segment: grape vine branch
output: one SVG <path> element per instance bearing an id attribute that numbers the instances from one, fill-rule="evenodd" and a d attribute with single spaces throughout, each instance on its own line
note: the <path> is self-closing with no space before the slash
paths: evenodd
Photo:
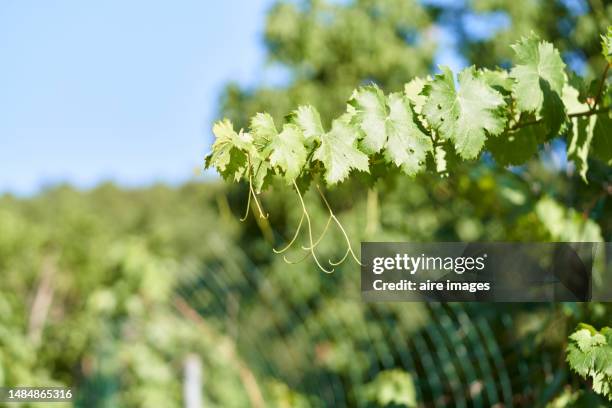
<path id="1" fill-rule="evenodd" d="M 269 113 L 258 113 L 251 119 L 249 129 L 236 131 L 228 119 L 219 120 L 213 127 L 215 138 L 211 153 L 206 156 L 205 168 L 214 168 L 227 180 L 248 183 L 247 207 L 242 221 L 247 218 L 252 200 L 261 218 L 269 218 L 257 196 L 267 188 L 283 184 L 295 190 L 302 212 L 295 234 L 284 248 L 273 250 L 289 263 L 301 262 L 311 255 L 320 270 L 330 273 L 350 256 L 359 263 L 347 233 L 324 194 L 321 185 L 332 187 L 358 171 L 371 182 L 397 171 L 411 177 L 428 170 L 447 176 L 459 160 L 475 160 L 487 151 L 500 166 L 523 164 L 537 154 L 539 146 L 557 138 L 566 138 L 568 149 L 568 159 L 574 162 L 578 174 L 588 183 L 589 160 L 598 160 L 612 166 L 612 126 L 609 69 L 612 62 L 612 26 L 602 38 L 602 48 L 606 63 L 601 77 L 590 84 L 574 73 L 568 73 L 559 53 L 552 45 L 531 34 L 512 45 L 515 55 L 515 64 L 510 70 L 469 67 L 454 75 L 448 67 L 441 67 L 441 73 L 428 78 L 415 78 L 406 84 L 403 91 L 386 94 L 375 84 L 355 89 L 347 103 L 346 111 L 331 122 L 329 130 L 325 130 L 319 112 L 311 105 L 300 106 L 287 117 L 280 131 Z M 331 226 L 335 225 L 344 238 L 346 251 L 339 261 L 328 260 L 329 267 L 324 266 L 315 250 Z M 315 239 L 312 222 L 303 196 L 312 181 L 330 215 L 321 234 Z M 300 247 L 306 254 L 294 262 L 284 255 L 296 242 L 305 225 L 308 243 Z M 377 172 L 369 172 L 376 165 Z"/>

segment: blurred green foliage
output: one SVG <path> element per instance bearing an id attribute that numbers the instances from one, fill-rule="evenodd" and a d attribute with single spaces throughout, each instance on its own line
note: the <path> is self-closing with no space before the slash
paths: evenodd
<path id="1" fill-rule="evenodd" d="M 237 381 L 236 370 L 228 369 L 228 361 L 217 351 L 219 338 L 206 336 L 191 322 L 175 313 L 176 289 L 181 277 L 190 270 L 193 259 L 203 260 L 210 256 L 202 246 L 201 227 L 215 219 L 210 207 L 214 202 L 215 188 L 203 189 L 197 186 L 185 186 L 179 193 L 161 186 L 144 192 L 123 192 L 110 185 L 105 185 L 86 195 L 63 186 L 26 202 L 5 197 L 0 206 L 0 267 L 4 279 L 0 291 L 0 331 L 0 382 L 4 385 L 61 385 L 77 387 L 77 406 L 181 406 L 181 360 L 187 352 L 199 352 L 208 366 L 217 373 L 210 385 L 209 398 L 227 399 L 231 388 Z M 237 395 L 227 402 L 241 407 L 246 402 Z M 231 230 L 226 229 L 224 239 L 231 240 Z"/>

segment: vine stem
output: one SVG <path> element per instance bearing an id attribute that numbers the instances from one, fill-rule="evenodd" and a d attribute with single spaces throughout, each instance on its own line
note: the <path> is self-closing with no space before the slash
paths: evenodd
<path id="1" fill-rule="evenodd" d="M 326 206 L 330 213 L 330 218 L 334 220 L 337 225 L 342 233 L 345 239 L 347 246 L 347 251 L 345 255 L 341 259 L 341 260 L 335 263 L 330 260 L 329 263 L 333 266 L 338 265 L 344 261 L 348 255 L 350 253 L 355 261 L 361 266 L 362 264 L 353 251 L 351 243 L 349 238 L 344 228 L 333 212 L 326 198 L 322 192 L 319 185 L 317 183 L 316 187 L 318 191 Z"/>
<path id="2" fill-rule="evenodd" d="M 328 217 L 328 219 L 324 228 L 318 239 L 315 241 L 314 246 L 315 247 L 321 242 L 327 231 L 331 222 L 332 218 L 330 217 Z M 308 250 L 312 249 L 310 247 L 302 246 L 302 249 L 304 250 Z"/>
<path id="3" fill-rule="evenodd" d="M 298 226 L 294 235 L 290 242 L 283 248 L 279 250 L 273 248 L 273 252 L 280 254 L 287 251 L 293 244 L 296 240 L 298 236 L 302 226 L 304 218 L 304 213 L 303 211 L 298 225 Z"/>
<path id="4" fill-rule="evenodd" d="M 283 260 L 287 263 L 292 265 L 294 264 L 298 264 L 302 262 L 311 255 L 310 252 L 307 252 L 306 254 L 299 259 L 295 261 L 290 260 L 285 256 L 287 255 L 283 255 Z"/>
<path id="5" fill-rule="evenodd" d="M 609 111 L 611 107 L 607 107 L 595 110 L 593 109 L 587 111 L 568 114 L 567 116 L 570 118 L 589 116 L 595 115 L 600 113 L 604 113 Z M 540 119 L 534 120 L 526 122 L 522 122 L 518 123 L 510 128 L 510 130 L 517 130 L 517 129 L 541 123 L 543 120 L 542 118 Z"/>
<path id="6" fill-rule="evenodd" d="M 303 251 L 304 250 L 308 252 L 301 258 L 295 261 L 290 260 L 283 254 L 283 259 L 286 263 L 291 264 L 296 264 L 301 262 L 305 260 L 308 256 L 312 254 L 315 259 L 317 260 L 317 264 L 321 267 L 319 262 L 314 253 L 314 250 L 317 246 L 322 240 L 325 235 L 328 228 L 331 222 L 331 217 L 329 217 L 327 221 L 326 225 L 323 231 L 320 235 L 318 239 L 313 243 L 312 242 L 310 247 L 306 246 L 302 246 Z M 273 252 L 280 254 L 286 252 L 294 243 L 298 237 L 301 230 L 303 224 L 304 218 L 308 217 L 308 222 L 309 220 L 309 215 L 304 206 L 303 207 L 302 214 L 295 233 L 292 238 L 290 242 L 283 248 L 279 250 L 273 248 Z M 333 272 L 333 270 L 329 271 L 324 268 L 320 268 L 327 273 Z M 309 222 L 309 233 L 311 233 L 311 226 Z M 301 198 L 301 194 L 298 189 L 298 194 Z M 303 199 L 299 201 L 303 203 Z"/>
<path id="7" fill-rule="evenodd" d="M 610 109 L 610 107 L 606 107 L 596 110 L 591 110 L 583 112 L 568 114 L 568 117 L 572 118 L 575 117 L 581 117 L 594 115 L 596 114 L 608 112 Z"/>
<path id="8" fill-rule="evenodd" d="M 309 250 L 313 257 L 318 267 L 323 271 L 327 273 L 333 273 L 334 269 L 329 270 L 323 267 L 319 261 L 314 250 L 315 249 L 312 233 L 312 226 L 309 214 L 307 210 L 301 193 L 297 184 L 294 179 L 293 184 L 300 201 L 302 208 L 304 214 L 307 222 L 310 245 Z"/>
<path id="9" fill-rule="evenodd" d="M 244 216 L 239 219 L 241 220 L 239 221 L 244 222 L 248 216 L 250 208 L 251 196 L 251 190 L 249 186 L 249 191 L 248 195 L 247 204 Z"/>
<path id="10" fill-rule="evenodd" d="M 312 255 L 320 269 L 327 273 L 331 273 L 335 269 L 329 270 L 325 269 L 320 263 L 314 251 L 326 234 L 328 230 L 332 220 L 334 221 L 343 235 L 347 246 L 345 254 L 337 261 L 329 260 L 329 264 L 333 266 L 337 266 L 344 262 L 348 256 L 350 254 L 359 265 L 362 265 L 354 251 L 347 233 L 340 221 L 335 215 L 328 201 L 324 195 L 319 185 L 316 185 L 317 190 L 321 197 L 329 212 L 329 216 L 325 226 L 319 237 L 313 241 L 312 230 L 312 226 L 309 213 L 307 211 L 303 197 L 295 181 L 294 186 L 300 200 L 302 207 L 302 216 L 296 232 L 291 240 L 283 249 L 279 250 L 274 249 L 274 252 L 279 253 L 284 252 L 291 247 L 297 238 L 305 217 L 309 234 L 310 246 L 302 246 L 302 250 L 309 251 L 301 258 L 294 261 L 290 260 L 283 256 L 284 261 L 290 264 L 296 264 L 305 260 L 308 256 Z"/>
<path id="11" fill-rule="evenodd" d="M 309 163 L 310 163 L 313 156 L 318 146 L 315 145 L 308 154 L 306 160 L 304 164 L 300 170 L 300 172 L 298 176 L 298 178 L 303 174 L 304 170 Z"/>
<path id="12" fill-rule="evenodd" d="M 246 219 L 250 208 L 251 196 L 252 196 L 255 203 L 259 212 L 261 218 L 267 219 L 269 216 L 268 212 L 265 215 L 259 202 L 253 187 L 252 176 L 252 166 L 250 154 L 246 152 L 248 161 L 249 185 L 249 193 L 245 215 L 239 220 L 243 223 Z"/>
<path id="13" fill-rule="evenodd" d="M 339 259 L 340 260 L 334 262 L 334 261 L 329 260 L 330 265 L 335 266 L 337 266 L 343 263 L 351 252 L 352 251 L 350 247 L 348 247 L 343 257 Z M 360 265 L 362 264 L 360 263 L 359 263 Z M 354 258 L 354 253 L 353 256 Z M 358 260 L 357 262 L 359 262 Z"/>

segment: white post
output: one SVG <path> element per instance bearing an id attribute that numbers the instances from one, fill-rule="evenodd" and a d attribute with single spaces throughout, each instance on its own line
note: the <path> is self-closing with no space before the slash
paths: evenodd
<path id="1" fill-rule="evenodd" d="M 186 356 L 184 363 L 184 381 L 183 388 L 184 408 L 203 408 L 202 399 L 202 364 L 199 356 L 193 353 Z"/>

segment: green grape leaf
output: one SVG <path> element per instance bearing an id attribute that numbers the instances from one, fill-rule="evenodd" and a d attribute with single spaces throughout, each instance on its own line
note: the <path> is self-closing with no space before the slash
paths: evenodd
<path id="1" fill-rule="evenodd" d="M 595 346 L 606 344 L 606 340 L 604 336 L 600 333 L 596 333 L 592 334 L 587 328 L 581 329 L 573 333 L 569 337 L 570 339 L 575 341 L 579 349 L 584 352 Z"/>
<path id="2" fill-rule="evenodd" d="M 258 113 L 251 119 L 250 126 L 250 132 L 253 137 L 253 144 L 257 150 L 267 156 L 266 152 L 269 152 L 271 142 L 276 136 L 278 132 L 274 123 L 274 121 L 271 115 L 267 113 Z"/>
<path id="3" fill-rule="evenodd" d="M 271 143 L 278 133 L 272 117 L 267 113 L 258 113 L 251 119 L 250 126 L 250 132 L 253 137 L 253 148 L 249 153 L 249 157 L 247 157 L 251 164 L 251 180 L 254 190 L 259 193 L 269 184 L 272 174 L 270 163 L 268 159 L 271 151 Z"/>
<path id="4" fill-rule="evenodd" d="M 601 35 L 602 41 L 602 53 L 603 55 L 606 59 L 608 63 L 612 63 L 612 26 L 608 26 L 606 35 Z"/>
<path id="5" fill-rule="evenodd" d="M 253 139 L 250 134 L 242 132 L 236 133 L 231 122 L 227 119 L 215 123 L 213 127 L 213 132 L 215 136 L 215 141 L 212 147 L 212 151 L 205 159 L 205 168 L 215 167 L 224 178 L 239 181 L 245 173 L 248 166 L 247 156 L 246 152 L 251 151 L 253 147 Z"/>
<path id="6" fill-rule="evenodd" d="M 361 144 L 364 151 L 370 154 L 379 152 L 383 147 L 387 139 L 385 122 L 388 113 L 384 93 L 375 85 L 360 88 L 354 91 L 349 103 L 354 109 L 354 115 L 356 120 L 364 134 Z"/>
<path id="7" fill-rule="evenodd" d="M 344 180 L 352 169 L 368 172 L 369 169 L 368 156 L 359 150 L 356 145 L 356 131 L 347 122 L 347 118 L 342 117 L 333 121 L 331 130 L 321 137 L 321 144 L 314 152 L 313 159 L 321 162 L 325 168 L 325 179 L 328 184 L 332 185 Z"/>
<path id="8" fill-rule="evenodd" d="M 591 95 L 596 94 L 599 83 L 599 80 L 592 80 L 588 85 L 585 80 L 573 71 L 568 72 L 568 80 L 566 85 L 564 86 L 562 95 L 563 102 L 569 112 L 578 112 L 578 109 L 582 109 L 582 106 L 579 106 L 571 105 L 576 99 L 578 103 L 582 104 L 586 103 L 587 99 Z M 568 88 L 573 89 L 579 94 L 575 98 L 575 93 L 571 93 L 572 102 L 567 100 L 567 92 Z"/>
<path id="9" fill-rule="evenodd" d="M 473 68 L 464 69 L 458 77 L 459 89 L 455 87 L 452 73 L 448 67 L 442 67 L 442 74 L 436 76 L 432 82 L 426 85 L 423 91 L 425 95 L 429 97 L 423 108 L 423 113 L 431 125 L 439 131 L 442 137 L 452 140 L 458 154 L 465 159 L 473 159 L 479 154 L 487 137 L 486 132 L 496 136 L 504 130 L 505 120 L 497 111 L 504 105 L 504 100 L 501 94 L 486 84 L 484 80 L 478 77 Z"/>
<path id="10" fill-rule="evenodd" d="M 256 191 L 260 191 L 264 185 L 270 169 L 274 168 L 279 173 L 284 175 L 286 181 L 291 182 L 298 177 L 306 161 L 307 153 L 304 143 L 304 137 L 300 128 L 293 124 L 285 124 L 281 133 L 278 133 L 272 117 L 266 113 L 258 113 L 252 118 L 250 129 L 253 136 L 253 143 L 256 149 L 256 154 L 251 154 L 251 159 L 253 170 L 253 184 Z"/>
<path id="11" fill-rule="evenodd" d="M 573 161 L 578 173 L 585 182 L 587 182 L 588 160 L 589 151 L 594 133 L 593 132 L 596 116 L 590 117 L 575 117 L 571 118 L 571 124 L 568 130 L 567 155 L 568 159 Z M 568 109 L 575 112 L 581 112 L 589 109 L 588 105 L 580 101 L 580 91 L 567 83 L 563 89 L 563 102 Z"/>
<path id="12" fill-rule="evenodd" d="M 574 344 L 570 344 L 567 348 L 567 361 L 572 369 L 581 376 L 586 377 L 590 371 L 593 364 L 592 356 L 587 354 L 583 352 Z"/>
<path id="13" fill-rule="evenodd" d="M 272 117 L 267 113 L 258 113 L 251 119 L 250 126 L 250 131 L 253 137 L 253 143 L 255 150 L 251 152 L 250 158 L 252 171 L 252 180 L 253 186 L 256 192 L 261 192 L 269 182 L 271 177 L 271 167 L 269 161 L 267 160 L 271 150 L 271 143 L 278 133 Z"/>
<path id="14" fill-rule="evenodd" d="M 562 91 L 562 101 L 566 108 L 571 112 L 582 112 L 588 110 L 589 106 L 585 102 L 581 96 L 580 90 L 579 86 L 584 86 L 584 84 L 574 77 L 571 83 L 565 84 Z"/>
<path id="15" fill-rule="evenodd" d="M 524 163 L 537 153 L 538 147 L 538 137 L 544 130 L 543 124 L 536 124 L 534 125 L 526 126 L 503 134 L 496 137 L 492 137 L 487 140 L 487 148 L 499 164 L 503 166 L 514 165 L 519 165 Z"/>
<path id="16" fill-rule="evenodd" d="M 595 372 L 592 376 L 593 384 L 593 389 L 596 393 L 607 396 L 612 394 L 612 382 L 605 376 L 599 372 Z"/>
<path id="17" fill-rule="evenodd" d="M 418 114 L 422 113 L 422 108 L 426 101 L 426 96 L 422 95 L 422 91 L 424 87 L 428 80 L 432 80 L 429 76 L 426 80 L 416 77 L 409 82 L 405 84 L 404 91 L 405 95 L 414 106 L 414 111 Z"/>
<path id="18" fill-rule="evenodd" d="M 577 330 L 569 336 L 569 343 L 567 347 L 567 355 L 566 359 L 572 370 L 584 378 L 590 378 L 592 382 L 593 391 L 607 398 L 612 401 L 612 329 L 605 327 L 599 332 L 591 326 L 581 324 Z"/>
<path id="19" fill-rule="evenodd" d="M 522 39 L 512 46 L 519 62 L 511 71 L 511 77 L 515 79 L 514 92 L 519 110 L 525 112 L 539 112 L 545 103 L 548 91 L 561 94 L 565 81 L 564 64 L 559 53 L 550 43 L 541 41 L 536 36 L 532 35 Z"/>
<path id="20" fill-rule="evenodd" d="M 536 113 L 542 118 L 547 127 L 547 137 L 553 137 L 558 134 L 566 118 L 565 108 L 560 97 L 566 80 L 565 65 L 559 53 L 549 42 L 540 41 L 534 34 L 523 38 L 517 43 L 512 46 L 519 62 L 511 71 L 510 76 L 515 80 L 514 93 L 519 111 Z"/>
<path id="21" fill-rule="evenodd" d="M 257 156 L 252 158 L 251 157 L 252 175 L 252 181 L 253 187 L 257 193 L 259 193 L 266 188 L 269 184 L 272 174 L 271 169 L 270 162 Z"/>
<path id="22" fill-rule="evenodd" d="M 393 369 L 380 372 L 372 381 L 364 385 L 362 389 L 363 399 L 374 403 L 378 406 L 386 406 L 417 407 L 417 398 L 416 389 L 411 375 L 404 371 L 397 369 Z"/>
<path id="23" fill-rule="evenodd" d="M 565 131 L 565 125 L 567 118 L 565 107 L 559 94 L 551 90 L 547 82 L 543 82 L 542 86 L 544 98 L 544 104 L 540 112 L 545 126 L 546 132 L 542 133 L 541 141 L 545 142 L 552 138 L 557 136 Z"/>
<path id="24" fill-rule="evenodd" d="M 490 86 L 495 89 L 504 94 L 509 94 L 512 90 L 514 84 L 514 80 L 510 77 L 507 71 L 501 70 L 495 70 L 483 69 L 481 73 L 482 79 Z"/>
<path id="25" fill-rule="evenodd" d="M 414 115 L 408 99 L 404 96 L 398 93 L 394 93 L 389 96 L 388 101 L 390 113 L 386 125 L 386 131 L 388 138 L 384 152 L 385 158 L 399 167 L 408 175 L 413 176 L 424 168 L 427 153 L 432 151 L 433 148 L 432 139 L 422 132 L 415 123 L 414 119 Z"/>
<path id="26" fill-rule="evenodd" d="M 448 176 L 448 164 L 447 153 L 442 145 L 436 145 L 434 152 L 434 161 L 437 173 L 443 176 Z"/>
<path id="27" fill-rule="evenodd" d="M 291 183 L 298 177 L 306 161 L 307 155 L 307 151 L 304 145 L 304 137 L 299 127 L 293 124 L 285 124 L 283 131 L 271 140 L 270 147 L 272 152 L 270 155 L 270 162 L 271 166 L 283 172 L 286 180 Z"/>
<path id="28" fill-rule="evenodd" d="M 315 108 L 309 105 L 301 106 L 294 112 L 294 121 L 302 130 L 305 139 L 312 139 L 319 140 L 324 133 L 325 133 L 322 125 L 319 113 Z"/>
<path id="29" fill-rule="evenodd" d="M 594 134 L 593 129 L 597 119 L 594 115 L 591 117 L 580 117 L 572 118 L 572 124 L 569 133 L 569 138 L 567 146 L 567 155 L 568 159 L 573 161 L 576 167 L 577 172 L 585 182 L 587 182 L 588 162 L 588 156 Z"/>

